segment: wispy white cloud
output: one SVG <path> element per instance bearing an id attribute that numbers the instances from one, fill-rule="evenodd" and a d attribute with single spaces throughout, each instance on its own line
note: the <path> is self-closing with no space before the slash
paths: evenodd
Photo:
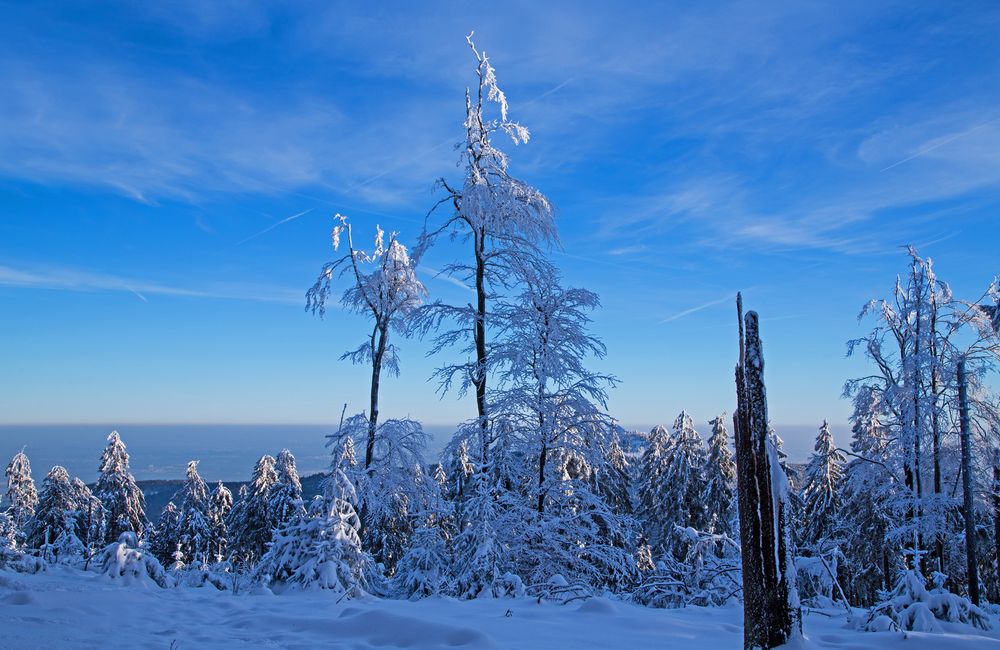
<path id="1" fill-rule="evenodd" d="M 18 289 L 49 290 L 80 292 L 121 292 L 131 294 L 149 304 L 148 296 L 154 295 L 185 298 L 216 299 L 281 303 L 304 305 L 304 295 L 302 291 L 277 287 L 217 283 L 198 288 L 171 285 L 152 281 L 109 274 L 85 269 L 51 266 L 16 267 L 0 264 L 0 286 Z"/>

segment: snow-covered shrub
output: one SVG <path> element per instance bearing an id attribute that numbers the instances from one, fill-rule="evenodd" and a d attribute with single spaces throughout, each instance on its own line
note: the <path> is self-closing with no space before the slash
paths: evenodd
<path id="1" fill-rule="evenodd" d="M 678 526 L 673 535 L 683 552 L 683 557 L 679 561 L 671 551 L 664 553 L 631 594 L 634 601 L 653 607 L 682 607 L 687 605 L 712 606 L 722 605 L 739 594 L 742 588 L 741 563 L 738 542 L 726 535 L 708 533 Z"/>
<path id="2" fill-rule="evenodd" d="M 224 591 L 230 588 L 232 580 L 224 564 L 206 564 L 196 561 L 170 572 L 176 587 L 182 587 L 201 588 L 210 586 L 220 591 Z"/>
<path id="3" fill-rule="evenodd" d="M 820 554 L 796 557 L 795 562 L 797 581 L 797 587 L 801 601 L 805 604 L 818 607 L 830 607 L 839 595 L 837 583 L 841 562 L 846 562 L 846 557 L 836 546 Z"/>
<path id="4" fill-rule="evenodd" d="M 866 620 L 861 624 L 861 628 L 868 631 L 904 630 L 924 632 L 942 632 L 939 621 L 965 624 L 985 630 L 991 629 L 988 614 L 966 598 L 947 591 L 942 586 L 944 576 L 937 574 L 930 590 L 926 588 L 924 579 L 916 570 L 909 569 L 902 571 L 893 590 L 871 609 Z"/>
<path id="5" fill-rule="evenodd" d="M 99 553 L 92 565 L 100 573 L 127 586 L 136 585 L 145 586 L 152 583 L 159 587 L 170 587 L 174 582 L 154 556 L 139 547 L 137 536 L 133 532 L 127 531 L 120 534 L 118 541 L 107 545 L 103 551 Z"/>

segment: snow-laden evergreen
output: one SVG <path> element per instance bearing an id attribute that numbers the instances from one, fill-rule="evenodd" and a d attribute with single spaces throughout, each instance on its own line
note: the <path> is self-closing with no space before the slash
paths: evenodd
<path id="1" fill-rule="evenodd" d="M 845 458 L 835 445 L 828 423 L 824 420 L 816 439 L 813 453 L 806 468 L 801 494 L 804 505 L 799 535 L 802 545 L 819 550 L 834 534 L 837 523 L 836 519 L 840 510 L 841 485 Z"/>
<path id="2" fill-rule="evenodd" d="M 268 506 L 275 526 L 280 526 L 302 512 L 304 508 L 302 501 L 302 487 L 294 456 L 288 449 L 283 449 L 278 455 L 276 461 L 277 482 L 272 489 Z"/>
<path id="3" fill-rule="evenodd" d="M 24 545 L 25 539 L 25 528 L 34 515 L 38 499 L 35 485 L 31 475 L 31 469 L 29 460 L 26 454 L 22 451 L 15 454 L 5 469 L 6 483 L 6 492 L 0 504 L 0 509 L 8 519 L 8 525 L 13 532 L 14 538 L 14 546 Z"/>
<path id="4" fill-rule="evenodd" d="M 307 512 L 297 514 L 275 532 L 272 544 L 255 569 L 255 575 L 270 586 L 309 588 L 313 587 L 327 590 L 353 598 L 364 594 L 367 588 L 365 569 L 370 564 L 361 548 L 360 528 L 361 524 L 356 508 L 357 499 L 354 487 L 344 470 L 342 463 L 335 461 L 330 475 L 325 482 L 323 494 L 313 500 Z"/>
<path id="5" fill-rule="evenodd" d="M 263 455 L 255 465 L 250 483 L 244 492 L 241 488 L 241 497 L 231 510 L 228 521 L 229 539 L 236 562 L 252 565 L 263 555 L 271 538 L 275 521 L 270 508 L 271 493 L 278 479 L 275 467 L 276 460 L 273 456 Z"/>
<path id="6" fill-rule="evenodd" d="M 706 530 L 709 519 L 704 500 L 706 493 L 706 481 L 703 473 L 706 461 L 704 442 L 694 427 L 692 417 L 685 410 L 675 420 L 670 443 L 664 452 L 663 467 L 656 496 L 662 501 L 659 539 L 665 549 L 681 553 L 683 540 L 677 539 L 675 533 L 676 527 Z"/>
<path id="7" fill-rule="evenodd" d="M 229 531 L 227 522 L 229 514 L 233 507 L 233 496 L 231 492 L 220 480 L 211 494 L 208 513 L 208 521 L 211 533 L 209 549 L 210 561 L 220 563 L 227 557 L 229 546 Z"/>
<path id="8" fill-rule="evenodd" d="M 129 457 L 124 444 L 117 431 L 112 431 L 107 438 L 108 442 L 107 446 L 102 454 L 95 494 L 104 506 L 106 513 L 105 539 L 109 542 L 118 540 L 122 533 L 131 532 L 140 536 L 146 528 L 145 499 L 129 469 Z"/>
<path id="9" fill-rule="evenodd" d="M 179 528 L 177 532 L 177 541 L 180 545 L 180 551 L 187 562 L 208 562 L 212 535 L 208 512 L 210 504 L 208 487 L 197 471 L 198 461 L 192 460 L 187 465 L 185 484 L 172 499 L 179 504 L 180 515 Z"/>
<path id="10" fill-rule="evenodd" d="M 712 427 L 712 433 L 708 441 L 708 450 L 704 469 L 705 489 L 703 500 L 706 516 L 705 531 L 716 534 L 731 536 L 735 529 L 736 507 L 735 493 L 736 481 L 736 468 L 733 452 L 730 447 L 729 434 L 725 424 L 725 414 L 718 416 L 709 422 Z"/>
<path id="11" fill-rule="evenodd" d="M 669 460 L 667 451 L 671 444 L 670 430 L 660 424 L 651 429 L 647 437 L 647 443 L 640 458 L 638 466 L 638 480 L 636 497 L 637 505 L 636 510 L 642 520 L 646 541 L 651 548 L 658 549 L 665 544 L 672 525 L 668 528 L 666 524 L 668 513 L 667 505 L 660 497 L 660 491 Z"/>
<path id="12" fill-rule="evenodd" d="M 67 529 L 67 521 L 75 527 L 76 504 L 75 495 L 68 472 L 62 466 L 53 466 L 43 481 L 34 515 L 27 526 L 26 541 L 28 547 L 38 549 L 44 545 L 53 543 Z"/>

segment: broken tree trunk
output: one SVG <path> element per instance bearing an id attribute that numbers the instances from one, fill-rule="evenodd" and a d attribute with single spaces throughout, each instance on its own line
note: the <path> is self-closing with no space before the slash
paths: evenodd
<path id="1" fill-rule="evenodd" d="M 744 649 L 769 649 L 782 645 L 802 630 L 790 543 L 787 479 L 778 463 L 776 448 L 769 438 L 766 393 L 763 377 L 763 360 L 757 313 L 750 311 L 743 317 L 741 295 L 737 295 L 740 352 L 739 363 L 736 368 L 737 406 L 734 421 L 743 577 L 744 623 Z"/>

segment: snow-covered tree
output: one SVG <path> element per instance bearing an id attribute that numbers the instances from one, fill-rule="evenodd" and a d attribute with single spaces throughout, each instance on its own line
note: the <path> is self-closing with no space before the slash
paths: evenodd
<path id="1" fill-rule="evenodd" d="M 189 562 L 196 561 L 204 562 L 208 560 L 212 533 L 209 516 L 210 501 L 208 487 L 197 471 L 198 461 L 193 460 L 188 463 L 185 483 L 173 499 L 179 506 L 180 518 L 176 541 L 180 544 L 180 550 Z"/>
<path id="2" fill-rule="evenodd" d="M 843 473 L 844 456 L 837 448 L 827 422 L 824 420 L 816 439 L 814 450 L 807 465 L 802 490 L 802 497 L 804 504 L 801 531 L 801 540 L 807 546 L 815 548 L 833 535 L 840 506 L 841 484 Z"/>
<path id="3" fill-rule="evenodd" d="M 459 343 L 466 360 L 441 366 L 435 373 L 442 392 L 447 392 L 457 380 L 459 393 L 463 395 L 471 389 L 475 394 L 477 418 L 475 423 L 477 462 L 485 467 L 494 443 L 487 383 L 494 366 L 491 356 L 495 341 L 489 329 L 495 322 L 494 304 L 500 293 L 527 278 L 544 277 L 553 270 L 540 249 L 557 241 L 552 205 L 541 192 L 509 174 L 507 155 L 495 146 L 493 137 L 506 134 L 516 144 L 528 142 L 529 131 L 509 118 L 507 100 L 497 81 L 494 69 L 485 53 L 477 50 L 469 36 L 468 42 L 476 61 L 477 88 L 466 92 L 466 135 L 462 148 L 465 176 L 461 187 L 454 187 L 443 179 L 439 183 L 446 193 L 436 206 L 450 206 L 451 212 L 441 223 L 425 229 L 414 254 L 418 260 L 441 235 L 459 239 L 471 248 L 468 260 L 445 265 L 443 273 L 472 287 L 476 298 L 469 305 L 449 305 L 439 301 L 421 308 L 418 314 L 418 329 L 423 334 L 435 333 L 434 355 Z"/>
<path id="4" fill-rule="evenodd" d="M 210 559 L 215 562 L 222 562 L 228 553 L 229 541 L 229 532 L 227 522 L 229 514 L 233 507 L 233 496 L 231 492 L 220 480 L 211 494 L 208 515 L 208 522 L 211 530 Z"/>
<path id="5" fill-rule="evenodd" d="M 383 371 L 399 376 L 398 348 L 389 341 L 391 335 L 408 331 L 409 319 L 426 294 L 426 290 L 416 276 L 415 263 L 395 233 L 390 234 L 387 244 L 382 229 L 377 227 L 373 251 L 369 253 L 354 247 L 351 225 L 339 214 L 333 232 L 334 250 L 338 249 L 342 238 L 345 234 L 349 249 L 344 256 L 324 266 L 317 282 L 307 294 L 307 309 L 323 314 L 336 277 L 350 276 L 350 283 L 343 293 L 340 302 L 349 311 L 364 314 L 372 321 L 372 329 L 362 346 L 341 356 L 357 364 L 371 364 L 370 399 L 368 412 L 352 416 L 330 440 L 329 445 L 341 450 L 345 436 L 364 446 L 363 472 L 355 477 L 359 499 L 365 545 L 391 571 L 407 542 L 407 502 L 412 496 L 411 487 L 405 480 L 414 462 L 421 462 L 427 436 L 418 422 L 407 418 L 380 421 L 379 396 Z"/>
<path id="6" fill-rule="evenodd" d="M 722 414 L 708 422 L 712 427 L 712 433 L 708 441 L 708 451 L 704 469 L 705 485 L 704 503 L 706 515 L 706 532 L 724 535 L 732 535 L 735 516 L 735 498 L 736 468 L 733 453 L 729 444 L 729 434 Z"/>
<path id="7" fill-rule="evenodd" d="M 504 554 L 497 541 L 497 514 L 496 491 L 489 481 L 489 475 L 477 472 L 470 487 L 470 493 L 464 505 L 466 520 L 462 529 L 453 541 L 452 584 L 451 591 L 457 597 L 470 599 L 482 596 L 499 597 L 505 593 L 503 577 L 507 572 L 504 563 Z"/>
<path id="8" fill-rule="evenodd" d="M 67 471 L 62 466 L 54 466 L 44 479 L 35 512 L 27 528 L 26 542 L 28 547 L 37 549 L 48 543 L 53 543 L 65 529 L 68 521 L 71 525 L 75 523 L 76 505 L 73 488 Z"/>
<path id="9" fill-rule="evenodd" d="M 663 547 L 672 528 L 673 524 L 669 522 L 669 513 L 667 504 L 660 498 L 660 491 L 669 461 L 667 450 L 672 445 L 669 430 L 661 425 L 656 425 L 647 436 L 647 443 L 639 461 L 637 493 L 637 511 L 642 519 L 647 543 L 651 548 L 656 549 Z"/>
<path id="10" fill-rule="evenodd" d="M 411 544 L 399 562 L 392 582 L 394 592 L 401 597 L 413 599 L 437 595 L 443 592 L 446 586 L 448 557 L 445 542 L 439 522 L 430 517 L 423 520 L 413 533 Z"/>
<path id="11" fill-rule="evenodd" d="M 373 251 L 369 253 L 355 248 L 352 236 L 352 229 L 345 217 L 338 215 L 332 236 L 334 250 L 338 250 L 342 236 L 346 233 L 348 251 L 344 256 L 324 266 L 316 283 L 307 293 L 307 309 L 323 316 L 336 277 L 350 276 L 350 283 L 343 293 L 340 302 L 346 310 L 367 315 L 372 321 L 372 331 L 361 346 L 342 355 L 341 359 L 350 359 L 354 364 L 371 364 L 370 402 L 367 415 L 360 415 L 365 421 L 365 445 L 364 468 L 369 472 L 375 460 L 377 440 L 379 436 L 379 393 L 383 369 L 398 377 L 399 365 L 397 347 L 390 342 L 390 334 L 406 332 L 409 318 L 427 292 L 416 276 L 415 266 L 405 246 L 398 241 L 396 233 L 390 233 L 388 245 L 382 228 L 377 227 Z"/>
<path id="12" fill-rule="evenodd" d="M 599 306 L 598 295 L 584 289 L 562 288 L 557 273 L 526 280 L 524 289 L 514 302 L 500 301 L 497 310 L 499 316 L 498 341 L 492 353 L 498 384 L 491 406 L 497 414 L 509 421 L 518 444 L 532 461 L 535 487 L 535 506 L 539 513 L 544 513 L 546 502 L 550 497 L 550 486 L 557 490 L 560 486 L 552 481 L 558 473 L 547 467 L 552 454 L 577 455 L 591 469 L 604 465 L 606 444 L 610 442 L 613 423 L 606 413 L 607 389 L 615 384 L 615 377 L 591 371 L 586 364 L 590 357 L 600 359 L 606 354 L 606 348 L 600 340 L 588 333 L 589 313 Z"/>
<path id="13" fill-rule="evenodd" d="M 854 399 L 854 411 L 851 417 L 852 427 L 851 451 L 854 455 L 844 468 L 844 476 L 838 516 L 840 523 L 837 535 L 844 540 L 843 547 L 849 569 L 845 586 L 852 603 L 867 605 L 873 603 L 879 590 L 890 588 L 895 570 L 894 559 L 897 554 L 894 546 L 887 537 L 896 524 L 897 517 L 892 508 L 895 492 L 900 488 L 888 467 L 890 444 L 888 431 L 881 423 L 883 408 L 879 392 L 871 390 L 860 390 Z"/>
<path id="14" fill-rule="evenodd" d="M 73 490 L 73 497 L 77 513 L 76 518 L 76 535 L 84 546 L 88 557 L 102 544 L 105 537 L 106 513 L 100 501 L 80 478 L 74 477 L 70 484 Z"/>
<path id="15" fill-rule="evenodd" d="M 276 526 L 280 526 L 305 510 L 302 501 L 302 486 L 293 455 L 288 449 L 283 449 L 278 455 L 276 464 L 277 482 L 271 492 L 269 508 Z"/>
<path id="16" fill-rule="evenodd" d="M 665 449 L 662 473 L 659 477 L 657 497 L 662 503 L 660 510 L 662 518 L 658 523 L 660 530 L 656 538 L 665 548 L 682 554 L 681 541 L 677 536 L 676 527 L 706 530 L 708 518 L 704 501 L 706 490 L 704 471 L 706 458 L 703 440 L 694 427 L 692 417 L 686 412 L 682 411 L 675 421 L 669 446 Z"/>
<path id="17" fill-rule="evenodd" d="M 154 554 L 159 561 L 169 567 L 174 561 L 174 556 L 181 544 L 181 529 L 184 513 L 174 502 L 170 501 L 162 509 L 158 520 L 149 537 L 148 544 L 149 551 Z"/>
<path id="18" fill-rule="evenodd" d="M 361 549 L 360 520 L 356 511 L 356 496 L 353 484 L 336 461 L 326 482 L 323 494 L 316 497 L 310 505 L 308 512 L 298 514 L 275 532 L 273 542 L 255 570 L 255 575 L 270 585 L 296 586 L 301 588 L 318 587 L 353 598 L 365 593 L 367 585 L 365 571 L 368 561 Z"/>
<path id="19" fill-rule="evenodd" d="M 111 580 L 127 586 L 135 585 L 140 586 L 152 585 L 165 588 L 173 586 L 173 581 L 156 558 L 140 547 L 137 535 L 132 532 L 123 532 L 116 541 L 107 545 L 95 559 L 93 568 Z"/>
<path id="20" fill-rule="evenodd" d="M 238 561 L 253 564 L 263 555 L 272 536 L 274 521 L 269 505 L 272 490 L 277 482 L 277 474 L 275 470 L 275 458 L 269 455 L 263 455 L 256 463 L 246 495 L 231 510 L 229 518 L 230 543 Z"/>
<path id="21" fill-rule="evenodd" d="M 14 532 L 15 545 L 23 545 L 25 536 L 25 528 L 34 515 L 38 499 L 34 482 L 31 476 L 30 462 L 26 454 L 22 451 L 14 455 L 5 471 L 7 486 L 7 490 L 0 504 L 0 509 L 9 517 L 9 524 Z"/>
<path id="22" fill-rule="evenodd" d="M 596 477 L 597 484 L 603 498 L 608 505 L 616 511 L 623 514 L 631 514 L 633 511 L 631 493 L 631 464 L 621 445 L 620 438 L 616 429 L 612 435 L 605 454 L 605 460 Z"/>
<path id="23" fill-rule="evenodd" d="M 102 454 L 95 494 L 107 511 L 106 540 L 111 541 L 117 540 L 123 532 L 132 532 L 139 536 L 145 529 L 145 498 L 129 470 L 129 457 L 126 448 L 117 431 L 112 431 L 108 438 L 108 444 Z"/>

